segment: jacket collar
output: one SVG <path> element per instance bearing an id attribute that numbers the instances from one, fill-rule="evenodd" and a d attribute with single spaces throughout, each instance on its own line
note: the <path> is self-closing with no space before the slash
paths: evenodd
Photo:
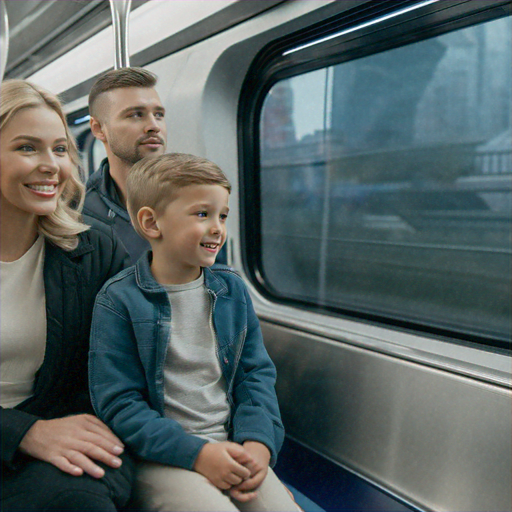
<path id="1" fill-rule="evenodd" d="M 101 163 L 99 168 L 89 179 L 87 183 L 87 190 L 95 189 L 107 206 L 118 215 L 126 221 L 130 222 L 129 214 L 121 202 L 115 183 L 110 174 L 108 158 L 105 158 Z"/>
<path id="2" fill-rule="evenodd" d="M 165 289 L 154 278 L 151 272 L 150 267 L 152 256 L 152 251 L 147 251 L 138 261 L 135 266 L 136 281 L 139 287 L 143 290 L 150 293 L 166 293 Z M 228 290 L 224 283 L 208 268 L 203 268 L 205 279 L 205 283 L 206 287 L 218 296 L 226 294 Z"/>
<path id="3" fill-rule="evenodd" d="M 228 289 L 222 280 L 209 268 L 203 268 L 205 279 L 205 283 L 206 287 L 214 292 L 218 296 L 220 296 L 228 293 Z"/>

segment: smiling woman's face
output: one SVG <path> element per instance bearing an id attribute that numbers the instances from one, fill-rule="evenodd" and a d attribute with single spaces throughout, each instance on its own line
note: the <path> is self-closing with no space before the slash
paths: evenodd
<path id="1" fill-rule="evenodd" d="M 45 106 L 22 109 L 4 126 L 0 139 L 0 211 L 4 220 L 18 216 L 32 217 L 49 215 L 55 211 L 58 200 L 73 169 L 73 165 L 69 153 L 65 127 L 57 113 Z"/>

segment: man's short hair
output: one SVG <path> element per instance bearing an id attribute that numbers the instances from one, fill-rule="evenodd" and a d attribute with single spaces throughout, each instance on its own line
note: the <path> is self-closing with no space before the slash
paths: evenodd
<path id="1" fill-rule="evenodd" d="M 155 157 L 146 157 L 135 164 L 131 169 L 126 182 L 127 192 L 127 209 L 135 229 L 140 235 L 144 236 L 140 229 L 137 219 L 137 214 L 142 207 L 150 207 L 158 214 L 162 213 L 170 202 L 174 199 L 177 191 L 182 188 L 192 185 L 220 185 L 231 193 L 231 184 L 221 169 L 214 163 L 204 158 L 182 153 L 171 153 Z"/>
<path id="2" fill-rule="evenodd" d="M 147 88 L 155 87 L 157 80 L 157 76 L 151 72 L 139 67 L 127 67 L 106 72 L 101 75 L 92 86 L 89 95 L 89 111 L 92 116 L 96 116 L 95 109 L 95 103 L 99 96 L 104 93 L 115 89 L 132 87 Z"/>

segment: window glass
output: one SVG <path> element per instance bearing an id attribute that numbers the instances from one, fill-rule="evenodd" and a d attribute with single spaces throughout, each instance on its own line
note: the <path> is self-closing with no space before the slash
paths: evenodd
<path id="1" fill-rule="evenodd" d="M 463 333 L 510 341 L 511 329 L 511 218 L 512 209 L 511 108 L 511 25 L 509 17 L 466 28 L 424 41 L 297 76 L 276 83 L 265 98 L 260 118 L 262 270 L 268 286 L 276 295 L 314 304 L 407 321 Z"/>

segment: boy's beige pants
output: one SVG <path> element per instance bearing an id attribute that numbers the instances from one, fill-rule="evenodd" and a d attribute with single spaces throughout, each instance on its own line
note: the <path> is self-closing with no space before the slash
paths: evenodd
<path id="1" fill-rule="evenodd" d="M 296 512 L 301 510 L 293 500 L 289 492 L 270 468 L 264 481 L 258 490 L 257 498 L 249 502 L 243 503 L 232 499 L 212 484 L 203 476 L 196 472 L 151 462 L 144 462 L 139 467 L 137 482 L 137 490 L 138 500 L 145 510 L 153 512 L 287 512 Z"/>

